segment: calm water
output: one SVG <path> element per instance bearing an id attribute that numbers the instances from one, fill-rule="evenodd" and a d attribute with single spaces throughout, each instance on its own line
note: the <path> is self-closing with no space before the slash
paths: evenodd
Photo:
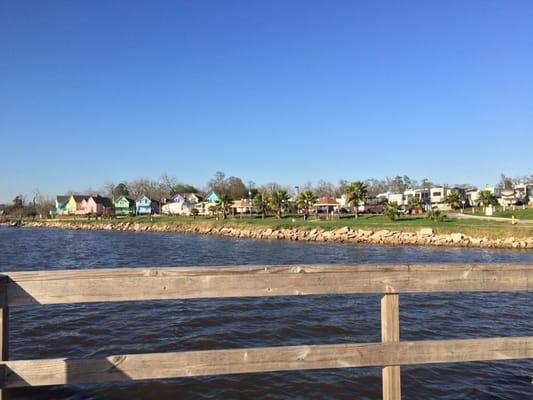
<path id="1" fill-rule="evenodd" d="M 240 299 L 170 301 L 62 305 L 16 308 L 11 311 L 10 340 L 11 359 L 102 356 L 116 354 L 237 348 L 242 347 L 380 341 L 379 295 L 346 295 Z M 533 262 L 533 252 L 361 246 L 239 239 L 158 233 L 103 232 L 0 228 L 0 271 L 152 266 L 316 263 L 437 262 Z M 68 386 L 11 390 L 10 399 L 293 399 L 300 398 L 333 399 L 379 399 L 381 395 L 380 368 L 358 368 L 299 372 L 254 374 L 96 385 Z M 533 293 L 422 294 L 401 296 L 401 339 L 412 340 L 533 335 Z M 525 361 L 450 364 L 402 367 L 402 390 L 404 399 L 533 399 L 533 362 Z"/>

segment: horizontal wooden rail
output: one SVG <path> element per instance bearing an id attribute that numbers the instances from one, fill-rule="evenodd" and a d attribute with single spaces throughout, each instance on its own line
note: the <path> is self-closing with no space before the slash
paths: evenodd
<path id="1" fill-rule="evenodd" d="M 0 280 L 0 307 L 6 305 L 10 307 L 37 304 L 175 299 L 333 294 L 368 293 L 447 292 L 470 291 L 514 291 L 533 290 L 533 264 L 475 264 L 381 265 L 365 264 L 360 265 L 243 266 L 231 267 L 135 268 L 21 272 L 4 272 L 8 279 Z"/>
<path id="2" fill-rule="evenodd" d="M 52 359 L 9 361 L 0 364 L 5 366 L 5 388 L 16 387 L 107 382 L 229 374 L 300 370 L 418 364 L 533 358 L 533 337 L 475 339 L 386 343 L 342 344 L 302 346 L 272 347 L 166 353 L 136 354 L 84 359 Z"/>
<path id="3" fill-rule="evenodd" d="M 325 265 L 212 267 L 71 270 L 65 271 L 13 272 L 0 274 L 0 364 L 0 388 L 171 378 L 208 375 L 356 367 L 383 366 L 383 394 L 385 400 L 400 400 L 401 393 L 400 365 L 413 364 L 500 360 L 533 358 L 533 337 L 520 337 L 400 342 L 399 309 L 399 293 L 435 292 L 516 291 L 533 291 L 533 264 L 471 264 L 385 265 L 366 264 L 362 265 Z M 338 294 L 352 294 L 357 293 L 381 293 L 382 343 L 270 347 L 241 349 L 122 355 L 82 359 L 43 359 L 6 361 L 8 353 L 8 307 L 36 304 L 205 298 Z"/>

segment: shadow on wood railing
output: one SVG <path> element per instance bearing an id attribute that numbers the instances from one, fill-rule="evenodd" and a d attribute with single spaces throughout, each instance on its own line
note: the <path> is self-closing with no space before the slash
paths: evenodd
<path id="1" fill-rule="evenodd" d="M 107 357 L 79 359 L 66 358 L 5 361 L 0 362 L 1 388 L 172 378 L 193 376 L 352 367 L 383 366 L 383 399 L 400 399 L 400 365 L 432 363 L 499 360 L 533 358 L 533 337 L 523 337 L 401 342 L 399 336 L 399 293 L 429 292 L 528 291 L 533 289 L 533 265 L 501 264 L 467 265 L 447 264 L 423 265 L 315 265 L 259 267 L 189 267 L 185 268 L 113 269 L 25 272 L 5 273 L 0 283 L 1 331 L 2 360 L 7 360 L 8 308 L 33 304 L 43 304 L 174 299 L 364 293 L 382 293 L 381 310 L 382 342 L 300 346 L 289 346 L 166 353 L 115 355 Z"/>

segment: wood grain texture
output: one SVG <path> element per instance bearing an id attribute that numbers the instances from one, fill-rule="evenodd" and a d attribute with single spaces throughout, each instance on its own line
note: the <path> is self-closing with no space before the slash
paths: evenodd
<path id="1" fill-rule="evenodd" d="M 484 264 L 375 265 L 319 265 L 216 267 L 134 268 L 27 272 L 7 272 L 3 274 L 9 278 L 7 286 L 7 302 L 9 306 L 19 306 L 33 304 L 74 303 L 81 302 L 122 301 L 227 297 L 273 296 L 327 294 L 431 292 L 486 291 L 516 291 L 533 290 L 533 264 Z"/>
<path id="2" fill-rule="evenodd" d="M 522 359 L 533 358 L 533 337 L 501 338 L 405 342 L 271 347 L 225 350 L 119 355 L 99 358 L 77 359 L 51 359 L 8 361 L 0 364 L 5 365 L 8 370 L 5 381 L 6 388 L 63 384 L 97 383 L 102 382 L 153 379 L 262 372 L 394 365 L 494 360 Z"/>
<path id="3" fill-rule="evenodd" d="M 382 343 L 394 343 L 400 341 L 399 304 L 399 294 L 384 294 L 381 298 L 381 329 Z M 383 400 L 400 400 L 401 396 L 401 389 L 400 366 L 387 366 L 382 369 L 382 386 Z"/>

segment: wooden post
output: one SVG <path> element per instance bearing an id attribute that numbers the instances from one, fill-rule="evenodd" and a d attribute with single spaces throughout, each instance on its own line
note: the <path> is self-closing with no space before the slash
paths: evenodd
<path id="1" fill-rule="evenodd" d="M 392 342 L 399 342 L 400 337 L 399 314 L 399 294 L 383 294 L 381 300 L 381 327 L 382 341 L 383 343 Z M 382 369 L 382 380 L 383 400 L 400 400 L 401 396 L 400 371 L 400 365 L 396 366 L 387 366 Z"/>
<path id="2" fill-rule="evenodd" d="M 8 276 L 0 276 L 0 361 L 8 361 L 8 315 L 7 288 Z M 3 389 L 5 378 L 6 371 L 5 367 L 0 368 L 0 374 L 2 375 L 0 378 L 0 400 L 4 399 L 4 389 Z"/>

